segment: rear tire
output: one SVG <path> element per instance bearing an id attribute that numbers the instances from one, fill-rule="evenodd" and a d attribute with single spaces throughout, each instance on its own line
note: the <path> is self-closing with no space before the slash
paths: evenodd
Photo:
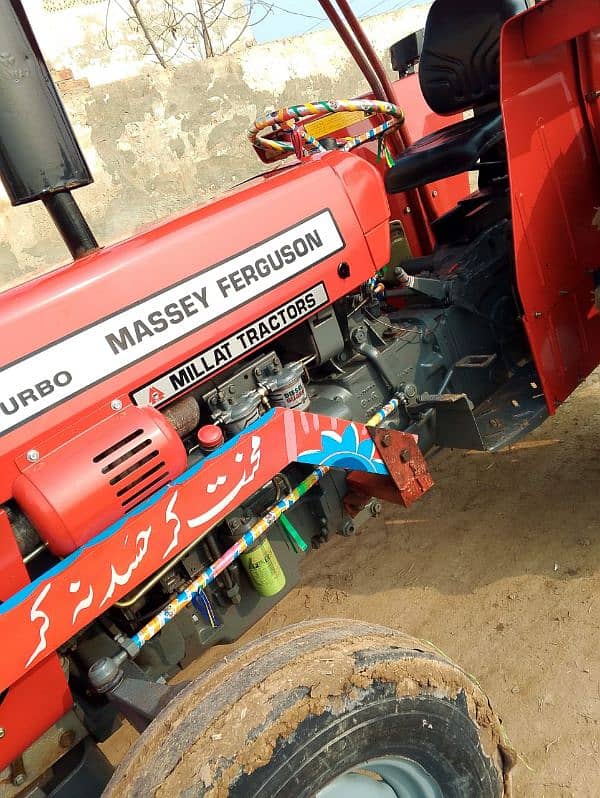
<path id="1" fill-rule="evenodd" d="M 399 779 L 404 793 L 384 793 L 451 798 L 507 798 L 510 794 L 510 772 L 515 755 L 504 739 L 501 723 L 477 683 L 433 647 L 393 630 L 350 621 L 322 620 L 294 625 L 251 643 L 195 680 L 175 697 L 139 739 L 115 773 L 103 796 L 109 798 L 301 798 L 349 796 L 348 777 L 364 785 L 352 794 L 363 795 Z M 358 767 L 360 773 L 335 778 Z M 368 761 L 385 759 L 383 766 Z"/>

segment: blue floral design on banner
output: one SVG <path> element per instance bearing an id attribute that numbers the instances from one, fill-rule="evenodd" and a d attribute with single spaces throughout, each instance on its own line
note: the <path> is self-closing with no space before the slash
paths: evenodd
<path id="1" fill-rule="evenodd" d="M 298 462 L 359 471 L 383 475 L 387 475 L 389 472 L 383 461 L 379 458 L 375 444 L 368 438 L 360 442 L 356 426 L 352 424 L 347 427 L 342 436 L 332 431 L 325 431 L 321 433 L 322 450 L 312 450 L 299 453 Z"/>

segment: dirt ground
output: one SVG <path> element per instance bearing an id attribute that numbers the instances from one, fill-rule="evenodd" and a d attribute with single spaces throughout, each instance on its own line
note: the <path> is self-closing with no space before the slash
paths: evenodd
<path id="1" fill-rule="evenodd" d="M 408 511 L 389 506 L 354 538 L 337 538 L 306 559 L 303 582 L 239 642 L 299 620 L 324 616 L 359 619 L 396 627 L 431 641 L 478 678 L 491 697 L 522 760 L 513 776 L 516 798 L 597 797 L 600 791 L 600 538 L 597 531 L 600 466 L 600 375 L 594 375 L 537 434 L 502 454 L 446 452 L 432 460 L 431 468 L 436 484 L 432 492 Z M 188 679 L 228 652 L 228 646 L 212 650 L 184 674 Z M 111 741 L 110 758 L 117 759 L 130 743 L 132 732 L 124 729 Z"/>

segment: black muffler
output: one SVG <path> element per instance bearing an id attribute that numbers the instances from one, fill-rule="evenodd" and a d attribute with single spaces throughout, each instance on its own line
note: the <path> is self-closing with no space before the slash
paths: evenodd
<path id="1" fill-rule="evenodd" d="M 95 239 L 71 193 L 73 189 L 93 183 L 93 179 L 34 35 L 20 0 L 0 0 L 0 176 L 12 204 L 17 205 L 40 200 L 44 203 L 74 258 L 78 258 L 98 246 Z"/>

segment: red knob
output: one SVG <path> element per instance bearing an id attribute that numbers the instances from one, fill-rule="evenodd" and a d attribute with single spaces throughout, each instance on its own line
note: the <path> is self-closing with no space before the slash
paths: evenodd
<path id="1" fill-rule="evenodd" d="M 197 436 L 199 444 L 203 451 L 208 452 L 214 451 L 217 448 L 224 442 L 223 432 L 219 426 L 212 424 L 208 424 L 201 427 L 198 431 Z"/>

